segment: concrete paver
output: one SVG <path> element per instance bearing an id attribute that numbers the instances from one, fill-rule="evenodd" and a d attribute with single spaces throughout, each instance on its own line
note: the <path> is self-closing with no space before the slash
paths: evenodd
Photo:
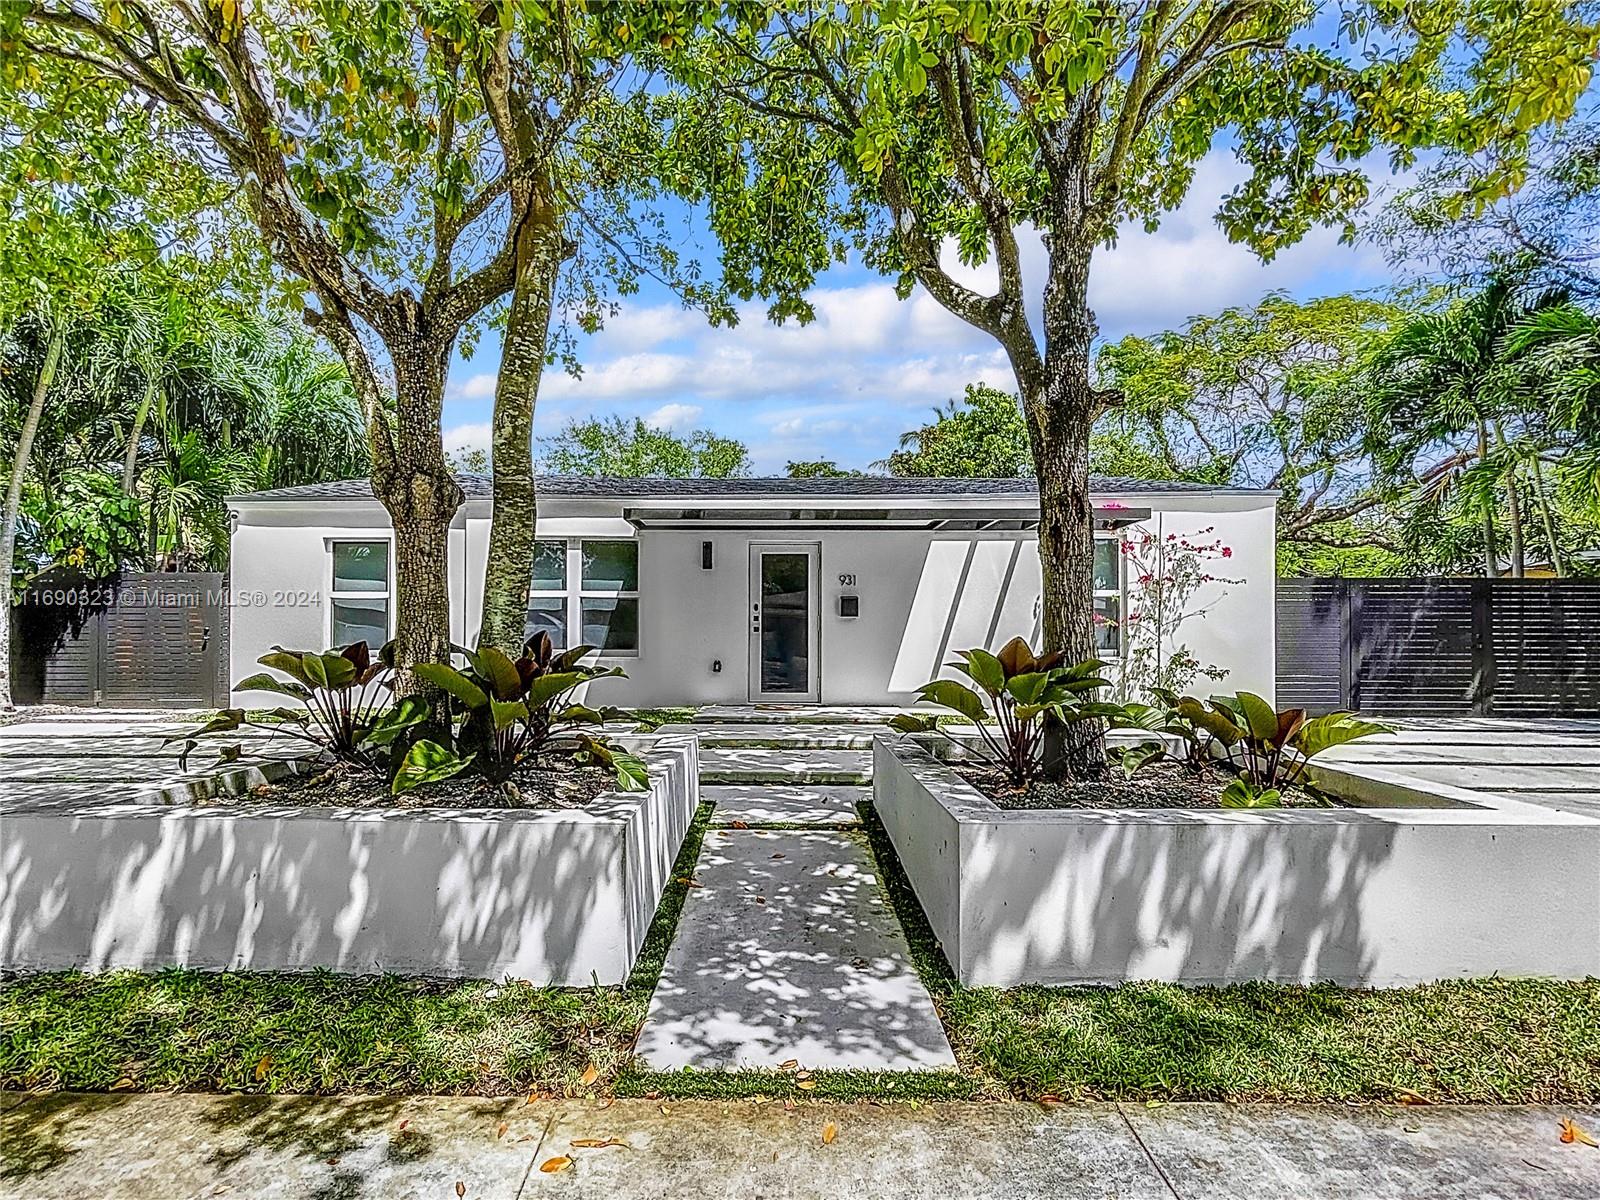
<path id="1" fill-rule="evenodd" d="M 1589 817 L 1600 816 L 1600 720 L 1570 719 L 1435 718 L 1403 720 L 1394 734 L 1334 748 L 1321 755 L 1315 762 L 1354 775 L 1414 783 L 1423 790 L 1434 784 L 1481 794 L 1487 804 L 1499 797 Z"/>
<path id="2" fill-rule="evenodd" d="M 657 732 L 664 734 L 692 734 L 698 737 L 702 747 L 769 749 L 853 749 L 870 750 L 878 728 L 872 725 L 845 725 L 825 726 L 815 722 L 790 726 L 767 724 L 739 725 L 730 723 L 703 725 L 686 723 L 663 725 Z"/>
<path id="3" fill-rule="evenodd" d="M 727 784 L 723 785 L 701 785 L 701 799 L 715 804 L 711 824 L 724 827 L 741 821 L 749 825 L 772 825 L 853 826 L 859 824 L 858 805 L 871 799 L 871 788 L 859 785 L 824 785 Z"/>
<path id="4" fill-rule="evenodd" d="M 682 916 L 635 1050 L 643 1064 L 656 1070 L 774 1068 L 791 1059 L 808 1068 L 913 1069 L 954 1067 L 955 1060 L 929 996 L 914 970 L 904 935 L 881 887 L 868 849 L 861 835 L 808 830 L 778 831 L 717 829 L 708 834 Z"/>
<path id="5" fill-rule="evenodd" d="M 705 705 L 695 713 L 694 724 L 772 724 L 783 725 L 806 724 L 840 725 L 861 724 L 875 725 L 885 723 L 898 713 L 909 710 L 891 706 L 837 706 L 758 704 Z"/>
<path id="6" fill-rule="evenodd" d="M 1123 1105 L 1133 1129 L 1182 1200 L 1307 1200 L 1572 1200 L 1600 1195 L 1600 1150 L 1581 1155 L 1559 1142 L 1559 1119 L 1574 1116 L 1587 1128 L 1594 1127 L 1593 1115 L 1526 1107 L 1431 1108 L 1174 1104 L 1151 1110 L 1139 1105 Z"/>
<path id="7" fill-rule="evenodd" d="M 173 1197 L 339 1198 L 343 1200 L 453 1199 L 458 1181 L 467 1200 L 560 1197 L 641 1200 L 687 1196 L 708 1200 L 850 1197 L 854 1200 L 943 1200 L 948 1197 L 1047 1200 L 1594 1200 L 1600 1150 L 1557 1142 L 1557 1121 L 1568 1116 L 1594 1130 L 1600 1113 L 1545 1108 L 1245 1106 L 1207 1104 L 1039 1106 L 1010 1103 L 936 1103 L 919 1105 L 758 1104 L 701 1101 L 577 1100 L 525 1104 L 522 1099 L 370 1097 L 345 1098 L 55 1094 L 0 1108 L 0 1174 L 7 1192 L 39 1200 L 169 1200 Z M 541 1173 L 539 1166 L 561 1155 L 573 1161 L 563 1172 Z M 574 1147 L 572 1141 L 609 1138 L 622 1146 Z"/>
<path id="8" fill-rule="evenodd" d="M 742 749 L 707 747 L 700 752 L 700 779 L 702 783 L 738 783 L 743 782 L 864 784 L 870 780 L 872 759 L 871 750 L 803 750 Z"/>

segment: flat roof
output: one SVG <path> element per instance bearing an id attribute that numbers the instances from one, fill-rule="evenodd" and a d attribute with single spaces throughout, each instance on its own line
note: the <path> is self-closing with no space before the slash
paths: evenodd
<path id="1" fill-rule="evenodd" d="M 819 478 L 730 478 L 539 476 L 537 490 L 544 496 L 601 499 L 860 498 L 864 497 L 927 498 L 996 497 L 1034 498 L 1038 491 L 1033 478 L 913 478 L 873 475 Z M 1090 492 L 1102 494 L 1174 494 L 1275 496 L 1276 489 L 1222 487 L 1197 483 L 1112 476 L 1090 476 Z M 374 499 L 369 479 L 361 478 L 244 493 L 227 498 L 232 502 L 354 501 Z M 456 475 L 467 499 L 489 499 L 493 495 L 490 475 L 473 473 Z"/>

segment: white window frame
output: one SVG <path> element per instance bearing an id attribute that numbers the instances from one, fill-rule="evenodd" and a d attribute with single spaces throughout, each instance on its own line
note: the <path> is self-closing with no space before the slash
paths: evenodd
<path id="1" fill-rule="evenodd" d="M 1093 589 L 1091 607 L 1093 613 L 1093 601 L 1103 598 L 1117 598 L 1117 646 L 1113 649 L 1102 649 L 1098 644 L 1098 634 L 1096 650 L 1097 655 L 1110 654 L 1117 659 L 1123 659 L 1127 653 L 1126 621 L 1127 617 L 1127 582 L 1126 557 L 1121 550 L 1122 534 L 1118 531 L 1096 531 L 1095 542 L 1111 542 L 1115 547 L 1117 587 Z"/>
<path id="2" fill-rule="evenodd" d="M 334 610 L 337 603 L 348 600 L 370 600 L 381 596 L 385 603 L 386 629 L 386 640 L 394 638 L 396 622 L 395 602 L 396 590 L 396 564 L 393 538 L 381 536 L 340 536 L 325 538 L 326 577 L 328 602 L 325 607 L 325 644 L 330 647 L 334 644 Z M 342 545 L 381 545 L 385 547 L 387 569 L 384 592 L 336 590 L 336 548 Z M 371 647 L 375 651 L 380 647 Z"/>
<path id="3" fill-rule="evenodd" d="M 566 585 L 564 589 L 542 589 L 533 587 L 531 581 L 528 596 L 530 601 L 537 598 L 562 598 L 565 602 L 564 608 L 568 641 L 574 641 L 582 638 L 582 604 L 585 599 L 633 599 L 642 610 L 640 589 L 604 589 L 583 586 L 582 551 L 585 542 L 616 542 L 634 545 L 636 584 L 639 571 L 639 542 L 634 538 L 597 536 L 588 538 L 538 538 L 539 543 L 565 542 Z M 598 654 L 602 659 L 639 657 L 643 639 L 642 621 L 636 628 L 636 645 L 630 649 L 599 649 Z"/>

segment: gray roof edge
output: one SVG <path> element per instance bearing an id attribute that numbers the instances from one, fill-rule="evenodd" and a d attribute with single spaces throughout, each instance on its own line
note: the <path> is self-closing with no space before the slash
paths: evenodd
<path id="1" fill-rule="evenodd" d="M 662 500 L 685 501 L 732 498 L 778 500 L 800 499 L 929 498 L 933 499 L 994 498 L 1036 499 L 1036 481 L 1023 478 L 917 478 L 882 476 L 798 479 L 784 477 L 719 479 L 647 477 L 540 476 L 537 482 L 541 491 L 552 497 L 605 500 Z M 226 498 L 227 504 L 359 502 L 376 500 L 368 479 L 360 478 L 235 494 Z M 1281 489 L 1228 487 L 1172 481 L 1091 475 L 1090 491 L 1099 494 L 1183 495 L 1277 497 Z M 483 500 L 492 496 L 489 475 L 465 475 L 457 477 L 468 500 Z"/>

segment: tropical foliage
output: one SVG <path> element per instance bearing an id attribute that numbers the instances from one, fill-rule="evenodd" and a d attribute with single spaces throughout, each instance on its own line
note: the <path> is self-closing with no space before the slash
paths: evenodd
<path id="1" fill-rule="evenodd" d="M 689 477 L 722 478 L 748 475 L 750 468 L 745 445 L 702 428 L 683 435 L 648 424 L 641 418 L 612 417 L 570 421 L 558 434 L 540 439 L 545 467 L 551 474 L 612 477 Z"/>
<path id="2" fill-rule="evenodd" d="M 1311 718 L 1303 708 L 1279 710 L 1258 694 L 1242 691 L 1232 696 L 1214 696 L 1207 702 L 1161 690 L 1162 707 L 1143 706 L 1113 723 L 1134 728 L 1145 728 L 1179 736 L 1191 747 L 1190 765 L 1218 756 L 1239 773 L 1225 787 L 1220 799 L 1224 807 L 1273 807 L 1281 802 L 1281 788 L 1302 782 L 1309 760 L 1328 749 L 1371 736 L 1392 732 L 1392 727 L 1342 711 Z M 1127 765 L 1131 771 L 1162 756 L 1162 747 L 1154 744 Z"/>
<path id="3" fill-rule="evenodd" d="M 257 661 L 271 670 L 247 677 L 235 685 L 236 690 L 269 692 L 295 701 L 299 708 L 281 707 L 254 717 L 244 709 L 226 709 L 194 731 L 168 740 L 183 740 L 182 762 L 201 738 L 230 734 L 246 726 L 299 740 L 341 762 L 392 774 L 396 765 L 389 751 L 399 736 L 424 721 L 429 714 L 425 702 L 413 697 L 391 701 L 394 679 L 393 643 L 382 648 L 375 659 L 367 643 L 361 642 L 324 652 L 286 650 L 278 646 Z M 242 754 L 242 742 L 222 747 L 220 761 L 233 761 Z"/>
<path id="4" fill-rule="evenodd" d="M 641 759 L 610 747 L 591 731 L 619 713 L 614 708 L 599 709 L 574 702 L 574 693 L 595 679 L 624 676 L 622 669 L 586 666 L 581 661 L 597 650 L 591 646 L 578 646 L 556 653 L 548 635 L 541 632 L 515 661 L 494 647 L 460 651 L 467 664 L 465 671 L 446 664 L 424 664 L 417 669 L 448 696 L 454 747 L 418 742 L 419 751 L 436 770 L 458 762 L 458 771 L 470 763 L 492 784 L 504 783 L 523 762 L 558 749 L 612 768 L 623 791 L 645 787 L 645 770 Z"/>
<path id="5" fill-rule="evenodd" d="M 1046 766 L 1044 730 L 1048 722 L 1066 724 L 1104 715 L 1112 707 L 1093 701 L 1093 694 L 1111 686 L 1100 674 L 1106 664 L 1098 659 L 1065 666 L 1060 651 L 1037 656 L 1022 638 L 1013 638 L 996 654 L 980 648 L 957 652 L 958 661 L 947 665 L 967 676 L 977 688 L 949 679 L 937 679 L 919 687 L 920 699 L 957 713 L 975 732 L 977 737 L 955 743 L 976 751 L 1004 773 L 1013 786 L 1025 786 Z M 892 719 L 891 725 L 904 732 L 944 731 L 942 726 L 914 713 Z"/>
<path id="6" fill-rule="evenodd" d="M 1032 465 L 1026 425 L 1016 395 L 980 383 L 968 385 L 962 398 L 935 410 L 933 422 L 902 434 L 898 448 L 880 465 L 896 476 L 1008 478 L 1032 475 Z"/>

